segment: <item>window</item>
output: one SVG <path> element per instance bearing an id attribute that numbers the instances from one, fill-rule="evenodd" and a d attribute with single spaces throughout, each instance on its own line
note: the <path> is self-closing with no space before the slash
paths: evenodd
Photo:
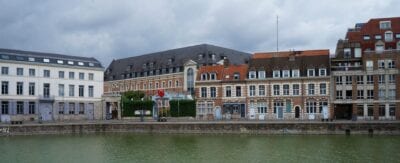
<path id="1" fill-rule="evenodd" d="M 207 80 L 207 75 L 208 74 L 204 73 L 202 74 L 201 75 L 201 80 L 204 80 L 202 81 Z"/>
<path id="2" fill-rule="evenodd" d="M 44 75 L 43 76 L 48 78 L 49 76 L 50 78 L 50 70 L 44 70 L 43 73 Z"/>
<path id="3" fill-rule="evenodd" d="M 375 35 L 375 39 L 377 40 L 381 40 L 382 38 L 382 36 L 380 35 Z"/>
<path id="4" fill-rule="evenodd" d="M 16 91 L 17 95 L 22 95 L 23 93 L 23 82 L 17 82 L 17 86 Z"/>
<path id="5" fill-rule="evenodd" d="M 387 60 L 388 68 L 395 68 L 395 61 L 393 60 Z"/>
<path id="6" fill-rule="evenodd" d="M 74 72 L 69 72 L 69 79 L 74 79 Z"/>
<path id="7" fill-rule="evenodd" d="M 88 87 L 89 97 L 94 97 L 94 86 L 90 86 Z"/>
<path id="8" fill-rule="evenodd" d="M 69 96 L 72 97 L 74 96 L 74 85 L 69 85 Z"/>
<path id="9" fill-rule="evenodd" d="M 7 95 L 8 94 L 9 82 L 7 81 L 2 81 L 2 88 L 1 92 L 3 95 Z"/>
<path id="10" fill-rule="evenodd" d="M 289 78 L 290 76 L 290 70 L 284 70 L 282 71 L 283 73 L 282 77 L 283 75 L 283 78 Z"/>
<path id="11" fill-rule="evenodd" d="M 328 106 L 328 102 L 326 101 L 320 101 L 319 104 L 319 113 L 322 113 L 323 107 L 324 106 Z"/>
<path id="12" fill-rule="evenodd" d="M 356 78 L 357 82 L 357 84 L 364 84 L 363 79 L 364 79 L 362 75 L 358 75 Z"/>
<path id="13" fill-rule="evenodd" d="M 29 69 L 29 76 L 32 76 L 30 77 L 35 76 L 35 69 Z"/>
<path id="14" fill-rule="evenodd" d="M 36 110 L 35 112 L 36 108 L 35 110 L 36 106 L 35 108 L 35 102 L 29 102 L 28 107 L 28 113 L 31 114 L 35 114 Z"/>
<path id="15" fill-rule="evenodd" d="M 89 73 L 89 80 L 93 81 L 94 79 L 94 74 L 93 73 Z"/>
<path id="16" fill-rule="evenodd" d="M 59 87 L 59 91 L 58 92 L 59 96 L 63 97 L 64 95 L 64 84 L 59 84 L 58 87 Z"/>
<path id="17" fill-rule="evenodd" d="M 47 98 L 50 97 L 50 84 L 48 83 L 44 83 L 43 86 L 43 96 Z"/>
<path id="18" fill-rule="evenodd" d="M 280 70 L 274 70 L 273 73 L 273 78 L 280 78 Z"/>
<path id="19" fill-rule="evenodd" d="M 366 61 L 366 69 L 369 70 L 373 70 L 373 61 Z"/>
<path id="20" fill-rule="evenodd" d="M 379 116 L 385 116 L 385 105 L 384 104 L 380 104 L 378 108 L 379 110 Z"/>
<path id="21" fill-rule="evenodd" d="M 367 84 L 373 84 L 374 83 L 373 79 L 373 75 L 367 75 Z"/>
<path id="22" fill-rule="evenodd" d="M 23 76 L 23 68 L 17 68 L 17 76 Z"/>
<path id="23" fill-rule="evenodd" d="M 168 87 L 171 88 L 172 86 L 172 81 L 170 79 L 168 82 Z"/>
<path id="24" fill-rule="evenodd" d="M 336 79 L 336 85 L 342 85 L 343 84 L 342 81 L 342 76 L 337 76 Z"/>
<path id="25" fill-rule="evenodd" d="M 80 80 L 84 80 L 84 73 L 80 72 L 79 74 L 79 78 Z"/>
<path id="26" fill-rule="evenodd" d="M 241 86 L 236 86 L 236 97 L 241 97 Z"/>
<path id="27" fill-rule="evenodd" d="M 384 48 L 384 43 L 382 41 L 378 41 L 375 45 L 375 50 L 378 54 L 379 53 L 383 52 L 385 47 Z"/>
<path id="28" fill-rule="evenodd" d="M 83 103 L 79 103 L 79 114 L 84 114 L 85 106 L 85 104 Z"/>
<path id="29" fill-rule="evenodd" d="M 84 97 L 84 86 L 83 85 L 79 85 L 79 97 Z"/>
<path id="30" fill-rule="evenodd" d="M 379 23 L 380 27 L 379 25 L 380 29 L 390 29 L 391 27 L 391 21 L 380 21 L 380 25 Z"/>
<path id="31" fill-rule="evenodd" d="M 364 116 L 364 106 L 362 105 L 357 105 L 357 116 Z"/>
<path id="32" fill-rule="evenodd" d="M 210 76 L 210 80 L 216 80 L 216 74 L 215 73 L 211 73 Z"/>
<path id="33" fill-rule="evenodd" d="M 346 84 L 349 85 L 353 84 L 352 83 L 352 76 L 345 76 L 346 80 Z"/>
<path id="34" fill-rule="evenodd" d="M 308 84 L 308 95 L 314 95 L 315 93 L 315 85 L 313 84 Z"/>
<path id="35" fill-rule="evenodd" d="M 30 84 L 29 82 L 29 95 L 35 95 L 35 83 L 31 82 Z"/>
<path id="36" fill-rule="evenodd" d="M 396 89 L 389 89 L 388 92 L 388 99 L 393 100 L 396 98 Z"/>
<path id="37" fill-rule="evenodd" d="M 357 90 L 357 99 L 364 99 L 364 90 Z"/>
<path id="38" fill-rule="evenodd" d="M 69 103 L 69 114 L 74 114 L 75 112 L 75 103 Z"/>
<path id="39" fill-rule="evenodd" d="M 354 48 L 354 54 L 356 58 L 360 58 L 361 56 L 361 48 Z"/>
<path id="40" fill-rule="evenodd" d="M 315 70 L 313 69 L 308 69 L 307 72 L 308 76 L 311 77 L 315 76 Z"/>
<path id="41" fill-rule="evenodd" d="M 385 67 L 385 61 L 383 60 L 378 60 L 378 69 L 384 69 Z"/>
<path id="42" fill-rule="evenodd" d="M 59 106 L 58 104 L 59 108 L 58 106 L 59 112 L 59 114 L 64 114 L 65 110 L 65 104 L 63 102 L 59 102 Z"/>
<path id="43" fill-rule="evenodd" d="M 30 57 L 29 56 L 28 61 L 33 62 L 35 61 L 35 58 Z"/>
<path id="44" fill-rule="evenodd" d="M 282 108 L 283 110 L 283 101 L 275 101 L 273 107 L 274 105 L 274 113 L 277 113 L 278 108 Z"/>
<path id="45" fill-rule="evenodd" d="M 9 68 L 7 67 L 1 67 L 1 74 L 4 75 L 8 75 L 9 73 Z"/>
<path id="46" fill-rule="evenodd" d="M 373 99 L 374 97 L 374 91 L 372 90 L 367 90 L 367 99 Z"/>
<path id="47" fill-rule="evenodd" d="M 345 95 L 346 99 L 352 99 L 353 94 L 352 90 L 347 90 L 345 91 L 346 95 L 345 93 L 346 97 Z"/>
<path id="48" fill-rule="evenodd" d="M 396 33 L 395 36 L 396 39 L 400 39 L 400 33 Z"/>
<path id="49" fill-rule="evenodd" d="M 231 86 L 226 86 L 225 89 L 225 96 L 227 97 L 231 97 Z"/>
<path id="50" fill-rule="evenodd" d="M 307 101 L 306 104 L 306 112 L 309 113 L 316 113 L 316 102 L 314 101 Z"/>
<path id="51" fill-rule="evenodd" d="M 336 99 L 343 99 L 343 92 L 341 91 L 336 91 Z"/>
<path id="52" fill-rule="evenodd" d="M 265 85 L 259 85 L 259 96 L 265 96 L 265 91 L 266 93 L 265 89 Z"/>
<path id="53" fill-rule="evenodd" d="M 389 31 L 388 31 L 386 32 L 385 33 L 385 41 L 388 42 L 393 41 L 393 32 Z"/>
<path id="54" fill-rule="evenodd" d="M 297 68 L 296 70 L 292 70 L 292 77 L 300 77 L 300 72 Z"/>
<path id="55" fill-rule="evenodd" d="M 379 89 L 378 92 L 378 98 L 381 99 L 385 99 L 386 94 L 385 96 L 385 90 L 381 89 Z"/>
<path id="56" fill-rule="evenodd" d="M 289 85 L 288 84 L 284 84 L 283 87 L 283 95 L 289 95 Z"/>
<path id="57" fill-rule="evenodd" d="M 265 71 L 258 71 L 258 78 L 261 79 L 265 79 Z"/>
<path id="58" fill-rule="evenodd" d="M 319 76 L 326 76 L 326 74 L 327 76 L 326 69 L 319 69 Z"/>
<path id="59" fill-rule="evenodd" d="M 396 106 L 395 104 L 389 104 L 389 116 L 395 116 Z"/>
<path id="60" fill-rule="evenodd" d="M 2 101 L 1 104 L 1 114 L 5 115 L 3 114 L 9 114 L 9 102 L 7 101 Z"/>
<path id="61" fill-rule="evenodd" d="M 45 59 L 47 58 L 43 59 L 43 62 L 48 63 L 50 62 L 50 59 Z"/>
<path id="62" fill-rule="evenodd" d="M 234 78 L 235 80 L 239 80 L 240 78 L 240 74 L 238 73 L 234 73 Z"/>
<path id="63" fill-rule="evenodd" d="M 395 83 L 395 74 L 389 74 L 388 77 L 388 83 L 392 83 L 391 84 Z"/>
<path id="64" fill-rule="evenodd" d="M 24 109 L 23 104 L 23 102 L 21 101 L 17 101 L 17 105 L 16 112 L 18 114 L 23 114 Z"/>
<path id="65" fill-rule="evenodd" d="M 210 93 L 211 97 L 214 97 L 215 99 L 216 95 L 216 87 L 210 87 L 210 91 L 211 95 Z"/>
<path id="66" fill-rule="evenodd" d="M 259 114 L 263 114 L 267 113 L 267 104 L 265 102 L 261 102 L 257 104 L 258 115 Z"/>
<path id="67" fill-rule="evenodd" d="M 63 60 L 57 60 L 58 65 L 59 64 L 63 64 L 64 63 Z"/>
<path id="68" fill-rule="evenodd" d="M 364 35 L 363 38 L 365 40 L 370 40 L 370 36 L 368 35 Z"/>
<path id="69" fill-rule="evenodd" d="M 250 92 L 249 90 L 249 96 L 255 96 L 256 91 L 255 90 L 256 87 L 253 85 L 249 86 L 249 88 Z"/>
<path id="70" fill-rule="evenodd" d="M 278 85 L 273 85 L 273 95 L 279 95 L 280 93 L 280 86 Z"/>
<path id="71" fill-rule="evenodd" d="M 326 95 L 326 92 L 327 88 L 325 87 L 327 87 L 326 83 L 320 83 L 320 95 Z"/>
<path id="72" fill-rule="evenodd" d="M 373 116 L 373 105 L 367 105 L 367 116 Z"/>
<path id="73" fill-rule="evenodd" d="M 205 87 L 201 87 L 201 97 L 205 98 L 206 96 L 207 98 L 207 88 Z"/>
<path id="74" fill-rule="evenodd" d="M 385 82 L 385 75 L 378 75 L 378 83 L 380 84 L 384 84 Z"/>
<path id="75" fill-rule="evenodd" d="M 249 79 L 255 79 L 256 77 L 256 71 L 250 71 L 249 74 Z"/>
<path id="76" fill-rule="evenodd" d="M 300 87 L 299 89 L 299 84 L 293 84 L 293 95 L 299 95 L 299 93 Z"/>
<path id="77" fill-rule="evenodd" d="M 63 79 L 64 77 L 64 71 L 59 71 L 59 78 Z"/>

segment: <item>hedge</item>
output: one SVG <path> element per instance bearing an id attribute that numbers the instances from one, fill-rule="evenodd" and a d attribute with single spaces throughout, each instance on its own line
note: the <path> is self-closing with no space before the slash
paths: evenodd
<path id="1" fill-rule="evenodd" d="M 144 101 L 140 101 L 134 100 L 135 101 L 128 100 L 123 98 L 122 101 L 122 107 L 123 111 L 122 112 L 122 116 L 128 117 L 133 116 L 142 116 L 140 115 L 136 115 L 133 113 L 137 110 L 142 110 L 142 109 L 147 111 L 148 109 L 151 113 L 151 114 L 146 116 L 152 116 L 153 105 L 153 101 L 149 100 Z"/>
<path id="2" fill-rule="evenodd" d="M 170 103 L 170 114 L 172 117 L 176 117 L 180 116 L 181 117 L 186 116 L 190 116 L 195 117 L 196 115 L 196 104 L 195 100 L 171 100 Z M 178 101 L 179 103 L 179 115 L 178 112 Z"/>

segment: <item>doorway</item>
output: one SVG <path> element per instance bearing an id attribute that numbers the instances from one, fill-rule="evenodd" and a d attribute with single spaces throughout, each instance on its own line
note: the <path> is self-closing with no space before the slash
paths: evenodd
<path id="1" fill-rule="evenodd" d="M 351 120 L 352 116 L 352 104 L 336 104 L 334 107 L 334 113 L 335 119 L 342 120 Z"/>
<path id="2" fill-rule="evenodd" d="M 300 108 L 301 107 L 297 106 L 295 108 L 295 118 L 300 118 Z"/>

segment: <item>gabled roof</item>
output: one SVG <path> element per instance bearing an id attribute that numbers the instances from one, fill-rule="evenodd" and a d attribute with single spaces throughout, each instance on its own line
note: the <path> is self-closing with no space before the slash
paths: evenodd
<path id="1" fill-rule="evenodd" d="M 10 60 L 21 61 L 28 61 L 30 57 L 31 58 L 35 58 L 37 59 L 33 62 L 43 62 L 44 57 L 45 58 L 51 60 L 47 63 L 61 65 L 56 60 L 60 60 L 64 61 L 63 65 L 73 66 L 77 66 L 93 67 L 102 68 L 102 66 L 100 62 L 96 59 L 92 57 L 71 56 L 69 55 L 60 54 L 52 53 L 38 52 L 28 51 L 9 49 L 4 49 L 0 48 L 0 55 L 6 55 L 8 56 Z M 68 64 L 67 61 L 74 61 L 74 64 Z M 78 62 L 82 62 L 85 64 L 83 65 L 78 65 Z M 94 64 L 90 66 L 89 65 L 89 63 Z"/>
<path id="2" fill-rule="evenodd" d="M 181 48 L 152 53 L 137 56 L 115 60 L 114 59 L 107 69 L 105 75 L 105 80 L 118 80 L 123 79 L 120 75 L 127 74 L 137 72 L 141 72 L 164 69 L 164 68 L 181 67 L 188 61 L 191 60 L 195 61 L 199 65 L 209 65 L 214 64 L 220 60 L 226 57 L 234 64 L 241 64 L 246 62 L 250 59 L 251 54 L 217 46 L 206 44 L 199 45 L 191 46 Z M 144 64 L 152 64 L 152 67 L 148 66 L 144 66 Z M 211 58 L 214 54 L 214 60 Z M 172 62 L 169 62 L 171 58 Z"/>
<path id="3" fill-rule="evenodd" d="M 238 73 L 239 75 L 239 80 L 245 80 L 247 75 L 248 69 L 248 65 L 246 64 L 242 64 L 240 65 L 231 65 L 227 66 L 221 65 L 217 65 L 201 66 L 197 72 L 197 79 L 195 80 L 201 80 L 201 74 L 205 74 L 216 73 L 217 79 L 217 80 L 228 81 L 235 81 L 234 76 L 234 74 Z"/>
<path id="4" fill-rule="evenodd" d="M 400 17 L 392 17 L 390 18 L 378 18 L 370 19 L 367 23 L 363 23 L 363 25 L 358 28 L 353 29 L 349 30 L 346 34 L 346 38 L 347 40 L 356 41 L 363 41 L 363 36 L 368 34 L 371 38 L 371 40 L 374 40 L 373 36 L 378 34 L 382 35 L 385 31 L 391 31 L 394 33 L 399 33 L 400 31 Z M 380 29 L 380 22 L 383 21 L 390 21 L 391 23 L 391 28 L 389 29 Z"/>

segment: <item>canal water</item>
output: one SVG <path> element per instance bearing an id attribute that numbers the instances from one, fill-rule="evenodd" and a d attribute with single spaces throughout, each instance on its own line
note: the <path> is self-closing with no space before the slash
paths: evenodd
<path id="1" fill-rule="evenodd" d="M 275 163 L 280 162 L 400 162 L 400 136 L 374 136 L 352 135 L 348 136 L 342 135 L 281 135 L 172 135 L 162 134 L 158 135 L 142 134 L 114 133 L 102 134 L 58 135 L 20 136 L 0 137 L 0 162 L 83 162 L 87 163 L 94 162 L 190 162 L 271 162 Z"/>

